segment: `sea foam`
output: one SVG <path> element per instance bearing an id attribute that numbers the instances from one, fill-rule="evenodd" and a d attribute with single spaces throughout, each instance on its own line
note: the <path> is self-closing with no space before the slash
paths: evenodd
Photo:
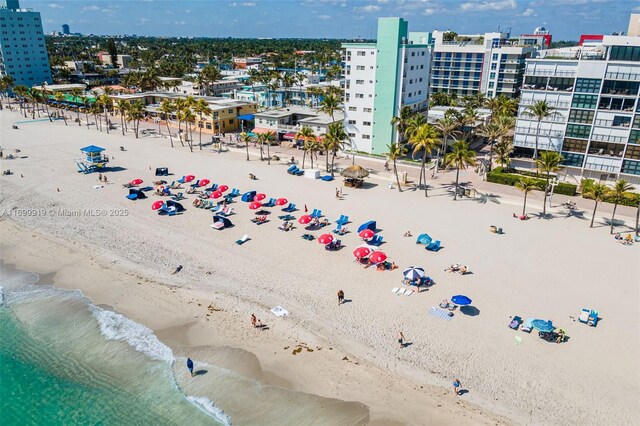
<path id="1" fill-rule="evenodd" d="M 212 401 L 205 397 L 201 397 L 187 396 L 187 399 L 203 408 L 203 409 L 209 413 L 217 420 L 225 425 L 229 426 L 231 425 L 231 421 L 228 416 L 224 414 L 223 410 L 215 406 Z"/>

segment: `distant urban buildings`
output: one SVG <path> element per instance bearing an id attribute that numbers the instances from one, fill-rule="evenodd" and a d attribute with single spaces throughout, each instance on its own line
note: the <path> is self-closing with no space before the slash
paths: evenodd
<path id="1" fill-rule="evenodd" d="M 398 140 L 398 135 L 391 121 L 405 105 L 414 111 L 420 112 L 426 110 L 429 90 L 430 51 L 431 33 L 408 33 L 408 22 L 400 18 L 379 18 L 378 23 L 377 43 L 346 43 L 342 45 L 343 55 L 345 129 L 355 150 L 371 153 L 383 153 L 387 151 L 387 145 Z"/>
<path id="2" fill-rule="evenodd" d="M 14 79 L 15 85 L 24 85 L 28 87 L 52 82 L 52 78 L 45 41 L 40 13 L 27 9 L 21 9 L 18 0 L 2 0 L 0 4 L 0 27 L 2 34 L 0 34 L 0 76 L 9 75 Z"/>
<path id="3" fill-rule="evenodd" d="M 261 66 L 263 61 L 261 57 L 248 57 L 244 58 L 233 58 L 233 69 L 257 69 Z"/>
<path id="4" fill-rule="evenodd" d="M 63 24 L 62 27 L 62 34 L 65 35 L 70 35 L 70 28 L 68 24 Z"/>
<path id="5" fill-rule="evenodd" d="M 566 174 L 603 180 L 613 180 L 622 177 L 635 184 L 640 184 L 640 36 L 602 36 L 600 45 L 566 49 L 569 53 L 566 57 L 560 54 L 563 49 L 544 59 L 528 59 L 526 64 L 524 81 L 514 136 L 514 143 L 518 156 L 532 157 L 535 149 L 547 151 L 556 151 L 562 153 Z M 539 101 L 544 101 L 554 109 L 554 113 L 538 122 L 537 117 L 526 114 L 527 108 Z M 630 27 L 637 24 L 637 17 L 632 16 Z M 518 165 L 525 166 L 522 161 L 515 160 Z"/>

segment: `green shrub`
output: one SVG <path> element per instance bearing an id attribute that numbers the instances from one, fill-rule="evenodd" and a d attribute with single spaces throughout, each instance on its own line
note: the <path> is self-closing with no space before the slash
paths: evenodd
<path id="1" fill-rule="evenodd" d="M 497 167 L 487 174 L 487 181 L 489 182 L 512 186 L 522 179 L 533 182 L 539 190 L 544 191 L 546 184 L 546 178 L 541 178 L 529 177 L 523 173 L 520 172 L 516 173 L 506 173 L 502 167 Z M 571 196 L 575 196 L 577 189 L 576 185 L 561 182 L 554 188 L 554 193 Z"/>

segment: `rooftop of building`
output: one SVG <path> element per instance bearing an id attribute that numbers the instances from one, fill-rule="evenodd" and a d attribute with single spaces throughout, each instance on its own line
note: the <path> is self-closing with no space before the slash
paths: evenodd
<path id="1" fill-rule="evenodd" d="M 307 107 L 293 105 L 288 107 L 263 111 L 255 113 L 256 118 L 271 119 L 281 119 L 292 115 L 305 116 L 304 118 L 298 117 L 298 121 L 305 123 L 316 125 L 326 125 L 342 119 L 344 115 L 341 111 L 334 114 L 334 119 L 329 115 L 315 109 Z"/>
<path id="2" fill-rule="evenodd" d="M 86 88 L 86 84 L 51 84 L 49 85 L 45 85 L 46 91 L 70 91 L 74 89 L 78 89 L 83 90 Z M 33 88 L 40 90 L 42 89 L 42 85 L 34 85 Z"/>
<path id="3" fill-rule="evenodd" d="M 128 100 L 133 100 L 151 97 L 169 99 L 183 99 L 189 96 L 191 96 L 197 100 L 200 99 L 204 99 L 210 106 L 218 108 L 232 108 L 250 105 L 254 103 L 245 101 L 211 96 L 189 95 L 179 93 L 161 92 L 142 92 L 144 93 L 120 94 L 111 95 L 112 98 Z"/>

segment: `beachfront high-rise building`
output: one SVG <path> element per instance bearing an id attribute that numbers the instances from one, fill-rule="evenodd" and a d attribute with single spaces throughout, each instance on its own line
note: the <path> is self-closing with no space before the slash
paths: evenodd
<path id="1" fill-rule="evenodd" d="M 371 153 L 384 153 L 388 144 L 397 141 L 398 135 L 391 123 L 392 119 L 405 105 L 418 112 L 426 110 L 428 101 L 431 33 L 408 33 L 408 22 L 400 18 L 380 18 L 378 22 L 377 43 L 346 43 L 342 44 L 343 58 L 345 128 L 354 149 Z"/>
<path id="2" fill-rule="evenodd" d="M 564 159 L 563 164 L 568 175 L 606 180 L 622 177 L 635 184 L 640 184 L 640 37 L 616 36 L 604 36 L 599 47 L 582 47 L 584 51 L 568 50 L 569 56 L 565 59 L 557 59 L 561 49 L 554 53 L 553 59 L 533 59 L 527 60 L 523 87 L 514 137 L 516 153 L 532 158 L 538 136 L 538 150 L 552 150 L 560 152 Z M 544 101 L 555 110 L 556 114 L 543 119 L 538 125 L 537 119 L 524 114 L 525 109 L 537 101 Z M 532 166 L 532 161 L 514 160 L 521 166 Z"/>
<path id="3" fill-rule="evenodd" d="M 2 0 L 0 6 L 0 76 L 9 75 L 14 79 L 16 85 L 25 85 L 29 87 L 40 85 L 44 82 L 51 83 L 52 80 L 40 13 L 34 12 L 30 9 L 20 9 L 18 0 Z"/>
<path id="4" fill-rule="evenodd" d="M 68 24 L 63 24 L 62 27 L 62 34 L 65 35 L 70 35 L 70 28 Z"/>
<path id="5" fill-rule="evenodd" d="M 458 35 L 449 31 L 445 32 L 435 31 L 433 35 L 435 42 L 433 50 L 433 58 L 430 87 L 432 92 L 454 93 L 459 96 L 466 96 L 482 93 L 489 97 L 504 95 L 511 98 L 516 98 L 519 94 L 524 71 L 525 59 L 531 57 L 536 48 L 532 46 L 523 46 L 509 42 L 509 33 L 499 32 L 471 35 Z"/>

